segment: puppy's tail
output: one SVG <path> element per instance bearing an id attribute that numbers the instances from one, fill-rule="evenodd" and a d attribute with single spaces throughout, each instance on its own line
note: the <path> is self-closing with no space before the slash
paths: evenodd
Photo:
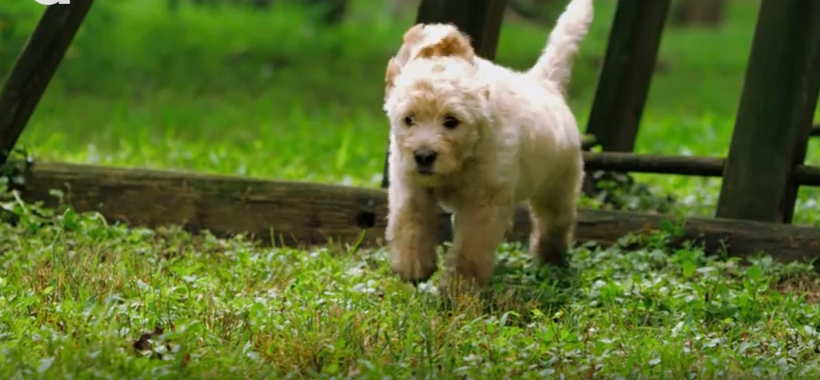
<path id="1" fill-rule="evenodd" d="M 579 43 L 586 37 L 594 15 L 593 0 L 571 0 L 564 11 L 558 19 L 550 35 L 546 46 L 535 65 L 530 69 L 529 73 L 563 91 L 571 76 L 571 71 L 574 56 L 577 52 Z"/>

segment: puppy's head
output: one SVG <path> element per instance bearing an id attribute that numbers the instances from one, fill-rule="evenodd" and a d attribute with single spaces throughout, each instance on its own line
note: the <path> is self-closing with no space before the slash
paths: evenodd
<path id="1" fill-rule="evenodd" d="M 474 157 L 477 145 L 488 126 L 488 86 L 478 77 L 476 65 L 457 55 L 434 55 L 429 58 L 409 60 L 400 69 L 400 73 L 392 78 L 392 90 L 387 94 L 384 108 L 390 121 L 392 138 L 398 159 L 398 169 L 412 180 L 429 187 L 435 187 L 458 173 L 467 161 Z M 430 52 L 437 54 L 442 51 L 440 46 L 430 45 Z"/>
<path id="2" fill-rule="evenodd" d="M 468 62 L 473 63 L 475 55 L 468 36 L 461 32 L 453 24 L 417 24 L 406 31 L 402 38 L 402 44 L 396 55 L 389 60 L 386 71 L 385 80 L 385 94 L 389 93 L 393 86 L 395 79 L 400 73 L 403 66 L 413 59 L 427 59 L 441 57 L 459 58 Z"/>
<path id="3" fill-rule="evenodd" d="M 472 61 L 475 54 L 468 36 L 460 31 L 455 25 L 451 24 L 434 23 L 432 24 L 417 24 L 406 31 L 402 38 L 402 44 L 397 55 L 400 64 L 406 64 L 410 59 L 420 58 L 443 57 L 447 56 L 452 57 L 459 57 L 468 61 Z"/>

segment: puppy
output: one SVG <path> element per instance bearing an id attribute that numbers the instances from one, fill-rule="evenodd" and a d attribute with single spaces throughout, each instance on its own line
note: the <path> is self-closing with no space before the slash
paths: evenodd
<path id="1" fill-rule="evenodd" d="M 388 220 L 386 232 L 392 269 L 404 281 L 416 283 L 429 279 L 437 269 L 436 230 L 440 206 L 454 214 L 454 241 L 446 259 L 451 269 L 441 284 L 446 287 L 452 279 L 463 279 L 475 286 L 484 287 L 489 283 L 495 267 L 495 252 L 512 223 L 512 215 L 516 204 L 527 200 L 533 224 L 529 251 L 543 263 L 565 266 L 576 220 L 576 201 L 584 174 L 580 138 L 575 117 L 564 99 L 564 89 L 571 75 L 571 67 L 580 42 L 585 38 L 593 18 L 593 0 L 572 0 L 559 18 L 540 57 L 532 68 L 525 72 L 518 72 L 495 64 L 476 55 L 467 36 L 450 24 L 417 24 L 404 33 L 402 46 L 386 66 L 384 110 L 390 122 Z"/>

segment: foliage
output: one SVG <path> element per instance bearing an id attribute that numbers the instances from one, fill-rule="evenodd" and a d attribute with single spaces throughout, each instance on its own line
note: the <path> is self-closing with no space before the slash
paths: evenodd
<path id="1" fill-rule="evenodd" d="M 208 234 L 194 238 L 174 227 L 150 230 L 112 225 L 96 214 L 78 215 L 67 209 L 51 213 L 11 198 L 1 205 L 20 217 L 15 226 L 0 225 L 0 338 L 0 375 L 4 378 L 100 377 L 123 378 L 325 378 L 538 378 L 557 375 L 603 378 L 747 378 L 808 379 L 820 376 L 818 276 L 810 266 L 777 264 L 764 257 L 747 267 L 734 260 L 706 257 L 696 246 L 665 253 L 662 231 L 646 249 L 629 252 L 621 248 L 580 247 L 574 251 L 571 269 L 563 272 L 536 267 L 517 245 L 503 246 L 493 289 L 481 298 L 464 298 L 455 307 L 443 304 L 429 285 L 414 291 L 391 275 L 384 250 L 350 250 L 335 245 L 304 250 L 263 247 L 239 236 L 225 241 Z"/>

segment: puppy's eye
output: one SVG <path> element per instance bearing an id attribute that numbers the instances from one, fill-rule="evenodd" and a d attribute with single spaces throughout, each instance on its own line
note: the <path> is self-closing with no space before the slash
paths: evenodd
<path id="1" fill-rule="evenodd" d="M 407 116 L 406 118 L 405 116 L 404 123 L 408 126 L 410 126 L 414 124 L 414 121 L 412 116 Z"/>
<path id="2" fill-rule="evenodd" d="M 446 128 L 451 129 L 457 128 L 456 127 L 460 124 L 459 120 L 453 117 L 452 117 L 447 116 L 444 120 L 443 124 Z"/>

